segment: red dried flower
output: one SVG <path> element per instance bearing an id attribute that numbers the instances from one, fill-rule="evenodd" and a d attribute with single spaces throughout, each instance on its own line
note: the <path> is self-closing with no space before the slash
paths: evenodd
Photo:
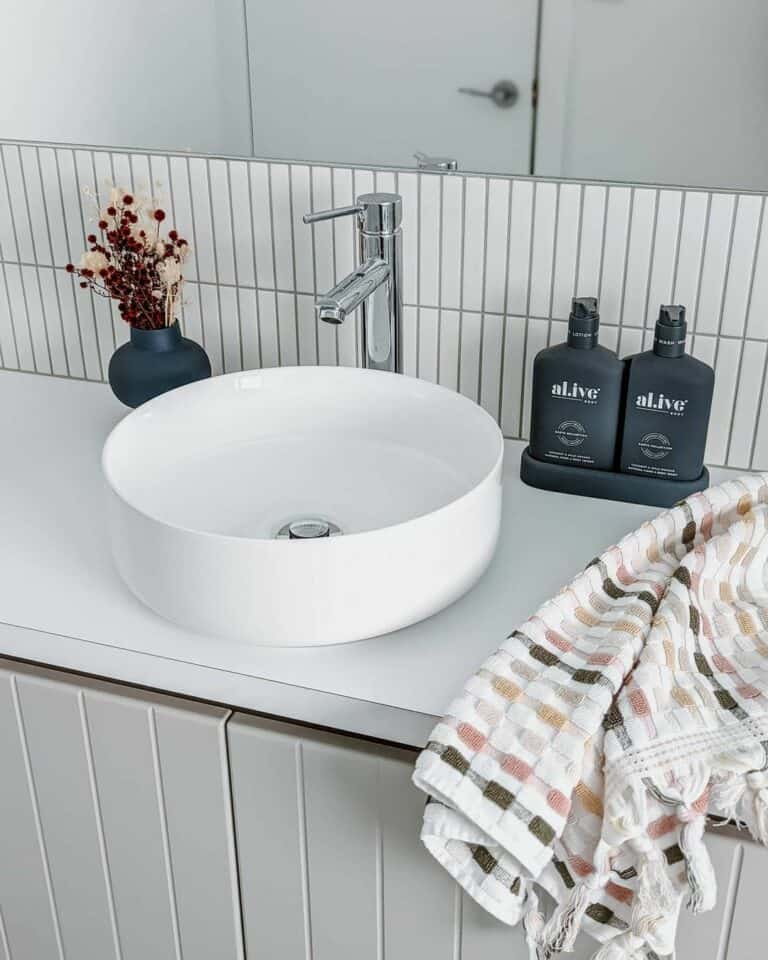
<path id="1" fill-rule="evenodd" d="M 81 281 L 79 285 L 80 287 L 85 289 L 86 288 L 88 287 L 88 283 L 83 281 Z"/>
<path id="2" fill-rule="evenodd" d="M 105 230 L 108 226 L 107 221 L 103 220 L 98 221 L 98 225 L 101 230 Z"/>
<path id="3" fill-rule="evenodd" d="M 177 230 L 173 229 L 169 231 L 168 235 L 171 240 L 175 241 L 178 239 L 178 235 Z"/>
<path id="4" fill-rule="evenodd" d="M 117 212 L 117 209 L 113 206 L 109 206 L 107 209 L 107 213 L 111 216 L 115 216 Z"/>
<path id="5" fill-rule="evenodd" d="M 160 222 L 164 220 L 166 215 L 162 209 L 155 209 L 153 216 L 156 221 Z"/>
<path id="6" fill-rule="evenodd" d="M 123 196 L 123 203 L 127 205 L 131 205 L 134 201 L 133 195 L 127 194 Z"/>
<path id="7" fill-rule="evenodd" d="M 97 239 L 95 235 L 93 234 L 89 234 L 86 239 L 88 243 L 95 244 Z"/>
<path id="8" fill-rule="evenodd" d="M 75 266 L 71 263 L 67 263 L 65 267 L 66 272 L 71 273 L 75 272 Z"/>

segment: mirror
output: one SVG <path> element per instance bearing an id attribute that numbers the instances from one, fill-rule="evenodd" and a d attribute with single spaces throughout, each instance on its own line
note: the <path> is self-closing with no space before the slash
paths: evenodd
<path id="1" fill-rule="evenodd" d="M 382 166 L 444 165 L 452 159 L 462 171 L 764 190 L 768 188 L 768 57 L 768 4 L 760 0 L 524 0 L 388 0 L 387 4 L 358 0 L 196 0 L 135 0 L 130 4 L 107 0 L 96 9 L 82 0 L 56 5 L 47 0 L 12 0 L 4 5 L 0 52 L 0 135 L 5 138 Z"/>

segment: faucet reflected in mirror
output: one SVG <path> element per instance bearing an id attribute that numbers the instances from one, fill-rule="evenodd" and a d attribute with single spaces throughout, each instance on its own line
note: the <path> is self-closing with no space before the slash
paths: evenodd
<path id="1" fill-rule="evenodd" d="M 315 308 L 319 320 L 333 324 L 342 324 L 349 314 L 360 307 L 362 338 L 362 361 L 365 368 L 401 373 L 403 369 L 402 356 L 402 198 L 395 193 L 369 193 L 358 196 L 355 205 L 307 214 L 302 219 L 307 224 L 354 215 L 358 229 L 359 266 L 326 293 L 317 297 Z"/>

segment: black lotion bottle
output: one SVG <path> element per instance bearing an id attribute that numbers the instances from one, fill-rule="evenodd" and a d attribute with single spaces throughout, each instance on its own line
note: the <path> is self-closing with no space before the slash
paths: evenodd
<path id="1" fill-rule="evenodd" d="M 706 439 L 714 384 L 714 372 L 707 364 L 685 353 L 686 329 L 684 306 L 661 306 L 655 330 L 653 349 L 628 358 L 627 390 L 621 447 L 620 468 L 623 472 L 689 482 L 698 479 L 702 475 Z"/>
<path id="2" fill-rule="evenodd" d="M 534 360 L 531 423 L 530 455 L 537 460 L 566 465 L 607 470 L 615 469 L 624 370 L 624 366 L 615 353 L 598 344 L 599 316 L 595 297 L 574 298 L 569 319 L 567 342 L 540 351 Z"/>

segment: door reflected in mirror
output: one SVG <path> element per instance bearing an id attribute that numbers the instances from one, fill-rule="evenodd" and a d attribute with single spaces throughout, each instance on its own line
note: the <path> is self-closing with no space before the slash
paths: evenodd
<path id="1" fill-rule="evenodd" d="M 763 190 L 768 188 L 768 57 L 768 5 L 762 0 L 645 0 L 456 0 L 389 0 L 385 5 L 348 0 L 199 0 L 193 6 L 180 0 L 136 0 L 128 6 L 111 0 L 95 10 L 84 1 L 14 0 L 7 6 L 0 41 L 0 138 L 365 165 L 387 166 Z"/>

